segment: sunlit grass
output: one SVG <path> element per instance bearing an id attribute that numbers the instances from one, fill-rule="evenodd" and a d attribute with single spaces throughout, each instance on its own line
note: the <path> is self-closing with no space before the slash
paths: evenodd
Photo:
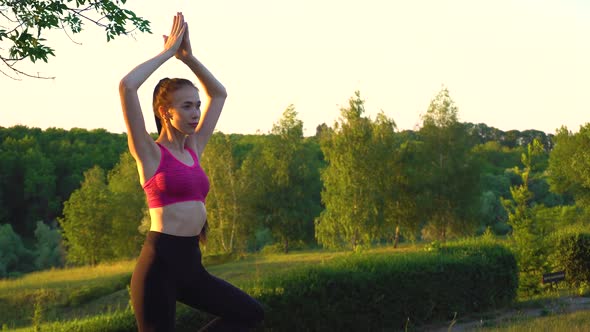
<path id="1" fill-rule="evenodd" d="M 477 329 L 478 332 L 489 332 L 493 331 L 504 332 L 537 332 L 541 331 L 546 332 L 585 332 L 590 331 L 590 310 L 585 311 L 580 311 L 572 313 L 541 317 L 528 317 L 518 316 L 513 319 L 492 327 L 485 327 Z"/>
<path id="2" fill-rule="evenodd" d="M 134 259 L 92 266 L 58 269 L 32 273 L 17 279 L 0 280 L 0 313 L 5 308 L 16 309 L 10 314 L 6 311 L 0 315 L 9 328 L 24 328 L 16 331 L 31 331 L 33 327 L 25 327 L 30 324 L 32 311 L 36 297 L 42 296 L 45 310 L 43 330 L 57 331 L 59 326 L 73 326 L 89 320 L 102 321 L 112 319 L 105 316 L 111 309 L 116 319 L 128 319 L 129 312 L 120 317 L 121 310 L 125 311 L 129 300 L 127 290 L 121 289 L 108 294 L 104 294 L 75 306 L 63 306 L 74 297 L 72 293 L 89 288 L 93 291 L 98 288 L 115 284 L 121 277 L 130 276 L 136 263 Z M 341 256 L 359 254 L 349 251 L 332 251 L 320 249 L 291 251 L 287 254 L 248 254 L 223 264 L 205 264 L 210 273 L 239 286 L 247 286 L 272 273 L 283 272 L 305 265 L 323 264 Z M 487 327 L 480 331 L 590 331 L 590 312 L 579 312 L 573 314 L 535 318 L 520 317 L 496 327 Z M 362 250 L 360 254 L 395 254 L 423 250 L 423 244 L 410 244 L 406 243 L 397 248 L 384 245 Z M 546 294 L 539 298 L 518 299 L 513 307 L 519 309 L 533 308 L 552 297 L 569 295 L 557 290 L 554 294 Z"/>
<path id="3" fill-rule="evenodd" d="M 110 263 L 101 264 L 93 267 L 87 266 L 71 268 L 55 269 L 30 273 L 18 279 L 6 279 L 0 280 L 0 297 L 4 296 L 8 293 L 12 293 L 15 291 L 21 291 L 35 289 L 60 288 L 66 286 L 71 286 L 76 283 L 86 282 L 89 280 L 94 280 L 104 278 L 110 278 L 117 275 L 123 275 L 131 272 L 135 264 L 135 260 L 126 260 Z"/>

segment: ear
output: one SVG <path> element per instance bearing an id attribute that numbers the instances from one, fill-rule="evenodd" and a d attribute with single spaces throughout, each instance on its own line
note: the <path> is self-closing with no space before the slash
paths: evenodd
<path id="1" fill-rule="evenodd" d="M 161 119 L 165 121 L 171 118 L 168 111 L 168 108 L 164 106 L 159 106 L 158 108 L 158 112 L 160 116 Z"/>

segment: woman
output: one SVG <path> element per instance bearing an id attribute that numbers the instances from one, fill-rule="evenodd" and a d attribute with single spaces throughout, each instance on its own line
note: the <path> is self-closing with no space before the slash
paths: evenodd
<path id="1" fill-rule="evenodd" d="M 122 79 L 119 87 L 124 117 L 127 127 L 129 148 L 137 164 L 140 181 L 146 193 L 151 220 L 151 226 L 134 271 L 131 282 L 131 297 L 139 331 L 174 331 L 176 300 L 218 316 L 202 330 L 210 331 L 241 331 L 256 326 L 263 318 L 263 311 L 259 303 L 242 291 L 226 282 L 210 275 L 202 266 L 199 242 L 205 240 L 206 211 L 204 202 L 209 188 L 209 182 L 199 163 L 202 152 L 216 125 L 227 95 L 224 87 L 192 54 L 187 23 L 181 13 L 176 13 L 170 36 L 164 36 L 164 50 L 156 56 L 136 67 Z M 198 90 L 190 81 L 182 79 L 162 79 L 154 90 L 153 108 L 160 135 L 155 142 L 147 133 L 137 93 L 138 88 L 156 69 L 173 56 L 188 66 L 201 82 L 209 99 L 206 110 L 201 115 Z"/>

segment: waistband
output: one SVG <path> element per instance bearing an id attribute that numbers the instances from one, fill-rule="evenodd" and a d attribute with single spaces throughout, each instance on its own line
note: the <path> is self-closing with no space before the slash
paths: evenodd
<path id="1" fill-rule="evenodd" d="M 180 236 L 174 235 L 153 231 L 149 231 L 146 237 L 145 242 L 151 244 L 155 246 L 176 247 L 181 248 L 186 248 L 199 247 L 199 235 L 189 236 Z"/>

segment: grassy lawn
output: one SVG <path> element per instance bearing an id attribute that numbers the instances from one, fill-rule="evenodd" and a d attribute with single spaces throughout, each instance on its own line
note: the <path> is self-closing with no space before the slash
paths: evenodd
<path id="1" fill-rule="evenodd" d="M 566 332 L 585 332 L 590 331 L 590 310 L 586 310 L 565 314 L 553 315 L 541 317 L 534 317 L 516 316 L 504 322 L 494 326 L 478 328 L 476 331 L 483 332 L 489 332 L 493 331 L 504 332 Z"/>
<path id="2" fill-rule="evenodd" d="M 28 274 L 21 278 L 12 280 L 0 280 L 0 328 L 9 330 L 32 331 L 36 307 L 44 310 L 36 318 L 43 322 L 43 330 L 60 331 L 59 325 L 68 320 L 68 327 L 89 320 L 100 320 L 108 323 L 109 319 L 133 320 L 131 314 L 125 311 L 130 301 L 127 288 L 136 260 L 128 260 L 90 267 L 59 269 Z M 207 257 L 204 261 L 208 271 L 217 276 L 241 287 L 246 287 L 263 277 L 276 272 L 284 272 L 300 266 L 321 264 L 340 256 L 354 254 L 346 251 L 309 250 L 292 252 L 288 254 L 251 254 L 236 258 L 224 263 L 207 263 Z M 590 310 L 572 313 L 556 315 L 550 312 L 541 312 L 541 317 L 533 317 L 517 314 L 498 323 L 488 323 L 494 321 L 494 313 L 490 313 L 483 324 L 472 324 L 470 329 L 459 329 L 464 322 L 449 330 L 454 331 L 590 331 Z M 421 250 L 422 246 L 405 244 L 396 249 L 390 246 L 378 247 L 364 251 L 368 253 L 393 254 Z M 542 307 L 548 299 L 529 299 L 525 301 L 521 299 L 511 308 L 517 311 L 523 311 Z"/>
<path id="3" fill-rule="evenodd" d="M 0 327 L 14 328 L 31 326 L 36 304 L 43 309 L 42 320 L 46 322 L 79 319 L 88 319 L 101 314 L 123 310 L 128 306 L 129 298 L 127 287 L 135 264 L 135 259 L 103 264 L 92 267 L 82 267 L 51 270 L 31 273 L 17 279 L 7 280 L 0 280 Z M 260 277 L 279 271 L 283 272 L 302 265 L 319 264 L 340 256 L 353 254 L 346 251 L 308 250 L 292 252 L 288 254 L 250 254 L 222 264 L 207 264 L 207 258 L 204 259 L 204 264 L 210 273 L 239 286 L 246 286 L 257 281 Z M 404 245 L 397 249 L 385 246 L 367 250 L 367 252 L 384 253 L 398 253 L 416 250 L 421 246 Z"/>

